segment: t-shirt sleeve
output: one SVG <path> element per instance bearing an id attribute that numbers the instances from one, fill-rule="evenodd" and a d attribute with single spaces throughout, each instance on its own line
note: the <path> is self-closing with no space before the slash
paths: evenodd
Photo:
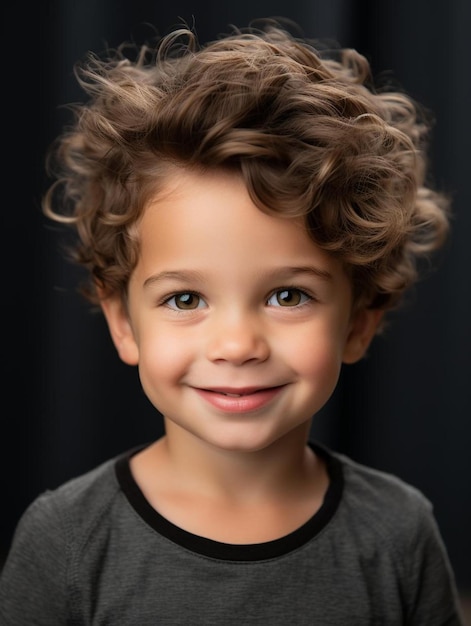
<path id="1" fill-rule="evenodd" d="M 67 623 L 67 572 L 68 548 L 64 526 L 50 496 L 46 493 L 38 497 L 26 510 L 18 524 L 7 559 L 0 576 L 0 623 L 10 626 L 30 626 L 34 624 L 38 626 L 57 626 Z"/>
<path id="2" fill-rule="evenodd" d="M 406 593 L 410 593 L 410 611 L 408 623 L 413 625 L 446 626 L 463 626 L 464 622 L 461 614 L 455 580 L 446 549 L 430 504 L 424 497 L 420 510 L 416 532 L 411 535 L 410 553 L 408 561 L 408 575 L 406 579 L 410 582 Z"/>

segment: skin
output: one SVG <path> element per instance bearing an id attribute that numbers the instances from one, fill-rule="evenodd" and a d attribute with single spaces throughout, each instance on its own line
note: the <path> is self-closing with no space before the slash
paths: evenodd
<path id="1" fill-rule="evenodd" d="M 353 363 L 363 357 L 382 317 L 380 311 L 362 310 L 352 313 L 352 287 L 341 263 L 320 249 L 309 237 L 301 220 L 263 214 L 251 201 L 241 177 L 221 171 L 200 173 L 181 170 L 171 175 L 166 188 L 147 205 L 138 229 L 141 245 L 139 261 L 130 279 L 127 310 L 119 298 L 107 298 L 102 305 L 113 340 L 123 362 L 138 367 L 145 394 L 164 416 L 165 436 L 132 459 L 131 469 L 142 491 L 154 508 L 182 528 L 216 540 L 237 543 L 254 543 L 281 537 L 304 523 L 320 506 L 329 482 L 324 466 L 306 445 L 313 415 L 327 402 L 337 383 L 342 363 Z"/>

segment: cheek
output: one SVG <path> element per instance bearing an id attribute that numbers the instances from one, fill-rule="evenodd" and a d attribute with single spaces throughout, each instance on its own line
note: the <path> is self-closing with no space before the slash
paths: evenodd
<path id="1" fill-rule="evenodd" d="M 177 380 L 184 374 L 191 359 L 191 351 L 187 342 L 183 341 L 179 333 L 174 334 L 169 332 L 159 332 L 159 328 L 152 331 L 144 333 L 139 339 L 139 371 L 143 384 L 154 386 L 158 386 L 159 382 Z"/>
<path id="2" fill-rule="evenodd" d="M 317 383 L 329 385 L 337 381 L 342 364 L 344 340 L 344 329 L 336 325 L 322 324 L 314 326 L 301 333 L 285 344 L 287 351 L 287 357 L 300 375 Z"/>
<path id="3" fill-rule="evenodd" d="M 316 387 L 325 385 L 329 387 L 336 384 L 341 368 L 341 360 L 334 351 L 327 346 L 318 344 L 311 347 L 305 345 L 302 356 L 299 359 L 297 368 L 300 375 L 316 383 Z"/>

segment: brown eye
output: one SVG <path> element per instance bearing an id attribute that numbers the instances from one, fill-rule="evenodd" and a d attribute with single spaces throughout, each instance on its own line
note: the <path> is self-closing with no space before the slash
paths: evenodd
<path id="1" fill-rule="evenodd" d="M 204 307 L 205 304 L 201 297 L 196 294 L 189 292 L 183 292 L 173 296 L 166 301 L 166 305 L 171 308 L 179 310 L 193 310 Z"/>
<path id="2" fill-rule="evenodd" d="M 273 293 L 268 300 L 267 304 L 271 306 L 294 307 L 304 303 L 309 300 L 309 296 L 300 290 L 295 288 L 281 289 Z"/>

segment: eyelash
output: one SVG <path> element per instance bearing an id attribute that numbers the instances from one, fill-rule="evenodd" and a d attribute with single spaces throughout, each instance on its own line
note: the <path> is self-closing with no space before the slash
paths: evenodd
<path id="1" fill-rule="evenodd" d="M 174 311 L 179 312 L 194 311 L 205 307 L 200 305 L 202 304 L 207 305 L 201 295 L 196 292 L 190 291 L 181 291 L 165 297 L 160 303 L 160 304 L 169 308 Z M 297 287 L 289 286 L 285 286 L 272 291 L 266 301 L 266 305 L 278 308 L 276 305 L 270 305 L 269 303 L 272 298 L 278 296 L 284 292 L 294 292 L 299 295 L 301 301 L 291 306 L 289 305 L 285 307 L 281 304 L 279 304 L 279 308 L 297 308 L 301 307 L 312 301 L 316 300 L 315 298 L 304 290 Z M 176 299 L 182 296 L 190 296 L 190 298 L 198 298 L 198 303 L 196 307 L 192 308 L 181 308 L 176 305 Z M 173 299 L 175 301 L 173 305 L 170 304 Z"/>

